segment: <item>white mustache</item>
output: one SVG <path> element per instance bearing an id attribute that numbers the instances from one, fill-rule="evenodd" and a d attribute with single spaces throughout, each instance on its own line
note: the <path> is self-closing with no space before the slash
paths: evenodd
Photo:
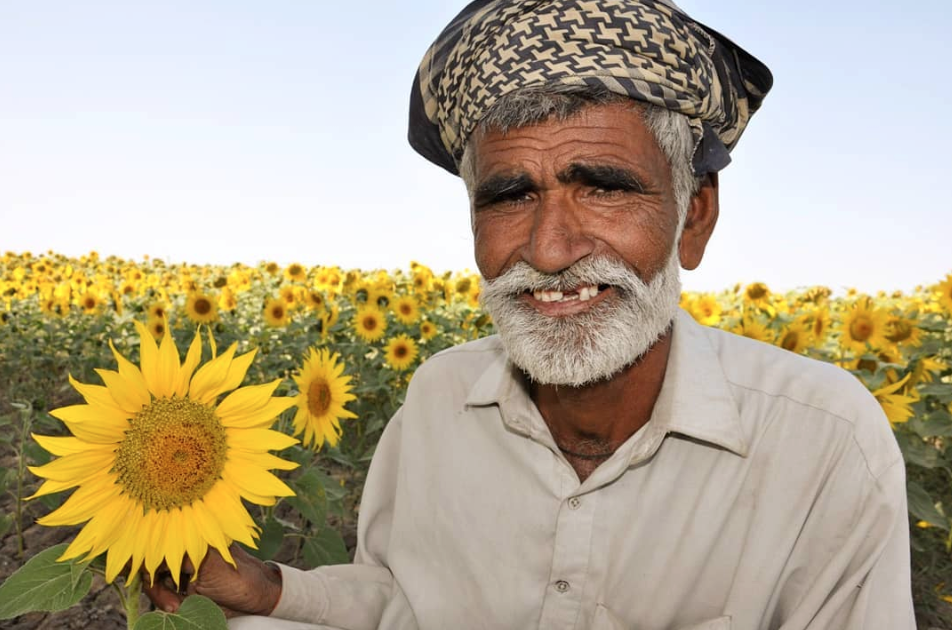
<path id="1" fill-rule="evenodd" d="M 541 291 L 569 291 L 582 286 L 593 286 L 612 285 L 625 294 L 645 289 L 647 284 L 622 262 L 606 257 L 593 258 L 589 257 L 576 262 L 570 267 L 557 273 L 551 274 L 538 271 L 523 261 L 518 262 L 503 274 L 495 279 L 483 280 L 485 290 L 490 291 L 495 295 L 505 295 L 516 296 L 526 292 Z"/>

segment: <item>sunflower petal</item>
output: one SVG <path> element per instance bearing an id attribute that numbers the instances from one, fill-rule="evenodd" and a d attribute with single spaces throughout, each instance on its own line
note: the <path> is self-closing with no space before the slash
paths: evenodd
<path id="1" fill-rule="evenodd" d="M 197 331 L 191 343 L 185 359 L 181 367 L 179 374 L 179 378 L 175 385 L 174 390 L 175 394 L 181 397 L 185 397 L 188 391 L 189 382 L 201 359 L 202 350 L 200 333 Z"/>
<path id="2" fill-rule="evenodd" d="M 257 352 L 257 349 L 253 349 L 248 352 L 234 358 L 229 367 L 227 375 L 221 386 L 221 392 L 225 392 L 230 391 L 238 387 L 244 379 L 247 372 Z"/>
<path id="3" fill-rule="evenodd" d="M 182 507 L 182 517 L 186 525 L 183 529 L 185 549 L 192 564 L 194 569 L 192 580 L 196 579 L 201 565 L 207 553 L 208 545 L 206 541 L 200 534 L 197 527 L 192 526 L 195 520 L 193 509 L 189 504 Z"/>
<path id="4" fill-rule="evenodd" d="M 86 442 L 82 441 L 77 438 L 72 436 L 60 437 L 47 436 L 31 433 L 31 437 L 45 450 L 56 456 L 62 456 L 74 454 L 88 450 L 89 446 Z"/>
<path id="5" fill-rule="evenodd" d="M 276 418 L 282 413 L 296 404 L 296 399 L 291 397 L 271 398 L 265 405 L 257 409 L 225 415 L 220 411 L 220 407 L 216 410 L 223 426 L 241 429 L 266 428 L 271 426 Z"/>
<path id="6" fill-rule="evenodd" d="M 44 465 L 36 467 L 28 466 L 29 471 L 39 477 L 56 481 L 70 481 L 76 479 L 82 480 L 107 471 L 113 466 L 115 459 L 114 454 L 106 450 L 101 449 L 82 452 L 58 458 Z"/>
<path id="7" fill-rule="evenodd" d="M 226 379 L 231 361 L 237 348 L 237 344 L 232 344 L 224 353 L 206 363 L 197 370 L 191 380 L 189 388 L 189 397 L 203 404 L 209 404 L 222 392 L 221 383 Z"/>
<path id="8" fill-rule="evenodd" d="M 282 450 L 298 443 L 298 440 L 280 432 L 262 428 L 258 429 L 243 429 L 225 428 L 229 449 L 239 449 L 254 452 L 273 450 Z"/>
<path id="9" fill-rule="evenodd" d="M 222 555 L 225 560 L 234 567 L 237 568 L 235 562 L 228 549 L 229 542 L 225 536 L 216 520 L 205 505 L 201 501 L 197 501 L 192 504 L 192 512 L 195 518 L 194 522 L 202 536 L 209 546 L 216 548 Z"/>
<path id="10" fill-rule="evenodd" d="M 256 531 L 257 527 L 237 495 L 228 491 L 224 483 L 218 483 L 205 495 L 204 502 L 210 512 L 216 519 L 223 533 L 229 538 L 255 548 L 255 540 L 252 534 Z"/>
<path id="11" fill-rule="evenodd" d="M 158 349 L 158 358 L 156 370 L 157 382 L 153 384 L 153 393 L 159 398 L 170 398 L 175 393 L 174 389 L 180 375 L 180 365 L 178 352 L 172 335 L 165 334 Z"/>
<path id="12" fill-rule="evenodd" d="M 151 397 L 147 389 L 139 391 L 134 384 L 122 376 L 119 372 L 101 369 L 95 369 L 97 373 L 103 381 L 111 396 L 122 410 L 130 416 L 134 415 L 151 402 Z"/>
<path id="13" fill-rule="evenodd" d="M 146 401 L 146 405 L 151 399 L 148 387 L 140 369 L 120 353 L 118 351 L 110 339 L 109 346 L 117 362 L 119 374 L 125 379 L 129 387 L 134 390 L 135 394 Z"/>
<path id="14" fill-rule="evenodd" d="M 256 411 L 269 402 L 270 398 L 283 379 L 278 378 L 268 383 L 243 387 L 235 390 L 225 397 L 216 407 L 216 413 L 222 418 L 249 411 Z"/>
<path id="15" fill-rule="evenodd" d="M 234 460 L 228 460 L 225 465 L 222 472 L 223 479 L 233 484 L 243 496 L 245 489 L 252 494 L 267 497 L 293 496 L 294 492 L 283 482 L 271 473 L 260 469 L 242 467 Z"/>
<path id="16" fill-rule="evenodd" d="M 76 438 L 93 445 L 106 444 L 114 444 L 122 440 L 124 433 L 129 427 L 127 414 L 117 407 L 106 408 L 96 405 L 89 405 L 80 404 L 60 408 L 50 411 L 50 415 L 64 422 Z"/>
<path id="17" fill-rule="evenodd" d="M 165 523 L 166 531 L 163 545 L 164 557 L 176 586 L 179 587 L 179 580 L 185 552 L 185 543 L 182 529 L 190 527 L 190 524 L 184 522 L 181 509 L 176 508 L 169 511 Z"/>
<path id="18" fill-rule="evenodd" d="M 140 364 L 143 377 L 150 391 L 154 395 L 158 397 L 159 386 L 158 358 L 159 354 L 158 347 L 153 338 L 151 333 L 145 325 L 138 321 L 133 321 L 136 327 L 140 337 Z"/>

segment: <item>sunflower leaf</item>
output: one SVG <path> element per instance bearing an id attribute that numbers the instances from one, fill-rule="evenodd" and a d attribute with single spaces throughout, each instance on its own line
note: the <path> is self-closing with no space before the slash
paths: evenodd
<path id="1" fill-rule="evenodd" d="M 227 621 L 221 609 L 211 600 L 205 597 L 197 595 L 191 595 L 183 601 L 177 613 L 168 613 L 160 611 L 149 612 L 141 616 L 133 626 L 134 630 L 227 630 Z"/>
<path id="2" fill-rule="evenodd" d="M 289 481 L 297 496 L 284 499 L 287 503 L 297 510 L 302 516 L 317 527 L 323 527 L 327 512 L 326 477 L 316 469 L 310 468 L 298 477 Z"/>
<path id="3" fill-rule="evenodd" d="M 303 557 L 306 564 L 311 568 L 333 564 L 345 564 L 350 562 L 350 556 L 343 539 L 338 531 L 329 527 L 323 527 L 315 536 L 306 538 L 303 547 Z"/>
<path id="4" fill-rule="evenodd" d="M 25 613 L 37 611 L 54 612 L 66 609 L 80 601 L 90 590 L 92 582 L 92 573 L 75 561 L 57 562 L 57 558 L 61 556 L 68 545 L 64 543 L 44 550 L 32 558 L 13 574 L 0 587 L 0 619 L 9 619 Z"/>
<path id="5" fill-rule="evenodd" d="M 950 527 L 950 520 L 939 511 L 927 491 L 914 482 L 908 482 L 907 487 L 908 507 L 910 512 L 913 516 L 945 531 L 949 531 Z"/>
<path id="6" fill-rule="evenodd" d="M 264 561 L 271 560 L 280 548 L 284 538 L 285 529 L 281 522 L 273 517 L 269 517 L 263 525 L 260 537 L 257 543 L 257 549 L 247 549 L 251 554 Z"/>

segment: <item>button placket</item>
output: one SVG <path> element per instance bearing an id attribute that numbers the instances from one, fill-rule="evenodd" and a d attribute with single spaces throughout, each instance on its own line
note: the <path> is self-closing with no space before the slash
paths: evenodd
<path id="1" fill-rule="evenodd" d="M 571 497 L 568 501 L 568 507 L 572 510 L 578 510 L 581 506 L 582 500 L 578 497 Z"/>
<path id="2" fill-rule="evenodd" d="M 555 583 L 555 589 L 560 593 L 564 593 L 570 590 L 570 583 L 564 580 L 560 580 Z"/>

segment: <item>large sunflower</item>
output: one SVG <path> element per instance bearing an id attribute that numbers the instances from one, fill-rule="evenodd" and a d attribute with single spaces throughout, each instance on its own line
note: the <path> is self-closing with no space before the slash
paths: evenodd
<path id="1" fill-rule="evenodd" d="M 317 350 L 312 347 L 299 373 L 292 376 L 300 391 L 294 402 L 299 407 L 294 418 L 295 435 L 303 435 L 302 441 L 304 445 L 319 448 L 326 442 L 333 447 L 338 443 L 341 432 L 339 419 L 356 418 L 355 414 L 344 408 L 345 404 L 355 399 L 350 386 L 351 376 L 343 376 L 344 365 L 338 362 L 338 355 L 330 353 L 327 349 Z"/>
<path id="2" fill-rule="evenodd" d="M 400 334 L 389 340 L 385 347 L 385 362 L 392 368 L 396 370 L 406 370 L 412 365 L 418 354 L 418 347 L 415 341 L 404 334 Z"/>
<path id="3" fill-rule="evenodd" d="M 59 559 L 92 558 L 106 552 L 106 580 L 110 583 L 127 564 L 132 575 L 143 566 L 153 576 L 163 560 L 177 582 L 185 553 L 197 569 L 211 545 L 234 565 L 228 546 L 233 540 L 254 547 L 258 529 L 242 503 L 242 498 L 261 505 L 274 505 L 275 497 L 294 495 L 291 489 L 271 473 L 271 469 L 293 470 L 297 465 L 269 454 L 267 450 L 287 448 L 297 440 L 268 428 L 275 417 L 294 404 L 294 398 L 271 398 L 281 379 L 266 384 L 238 388 L 256 352 L 235 356 L 236 345 L 199 367 L 203 346 L 197 333 L 182 363 L 171 336 L 166 335 L 158 346 L 142 323 L 135 321 L 140 337 L 141 366 L 136 366 L 112 347 L 119 371 L 97 370 L 106 386 L 90 385 L 69 380 L 87 402 L 51 411 L 73 432 L 69 437 L 34 436 L 40 445 L 59 459 L 29 470 L 45 480 L 33 497 L 77 487 L 61 507 L 38 521 L 51 527 L 87 523 Z M 218 397 L 232 390 L 223 400 Z"/>
<path id="4" fill-rule="evenodd" d="M 402 296 L 395 299 L 392 304 L 392 308 L 395 316 L 401 323 L 408 325 L 416 323 L 420 318 L 420 310 L 416 299 L 410 296 Z"/>
<path id="5" fill-rule="evenodd" d="M 282 327 L 288 324 L 290 320 L 289 307 L 287 303 L 280 298 L 272 298 L 267 300 L 263 311 L 263 315 L 266 323 L 270 326 L 275 327 Z"/>

